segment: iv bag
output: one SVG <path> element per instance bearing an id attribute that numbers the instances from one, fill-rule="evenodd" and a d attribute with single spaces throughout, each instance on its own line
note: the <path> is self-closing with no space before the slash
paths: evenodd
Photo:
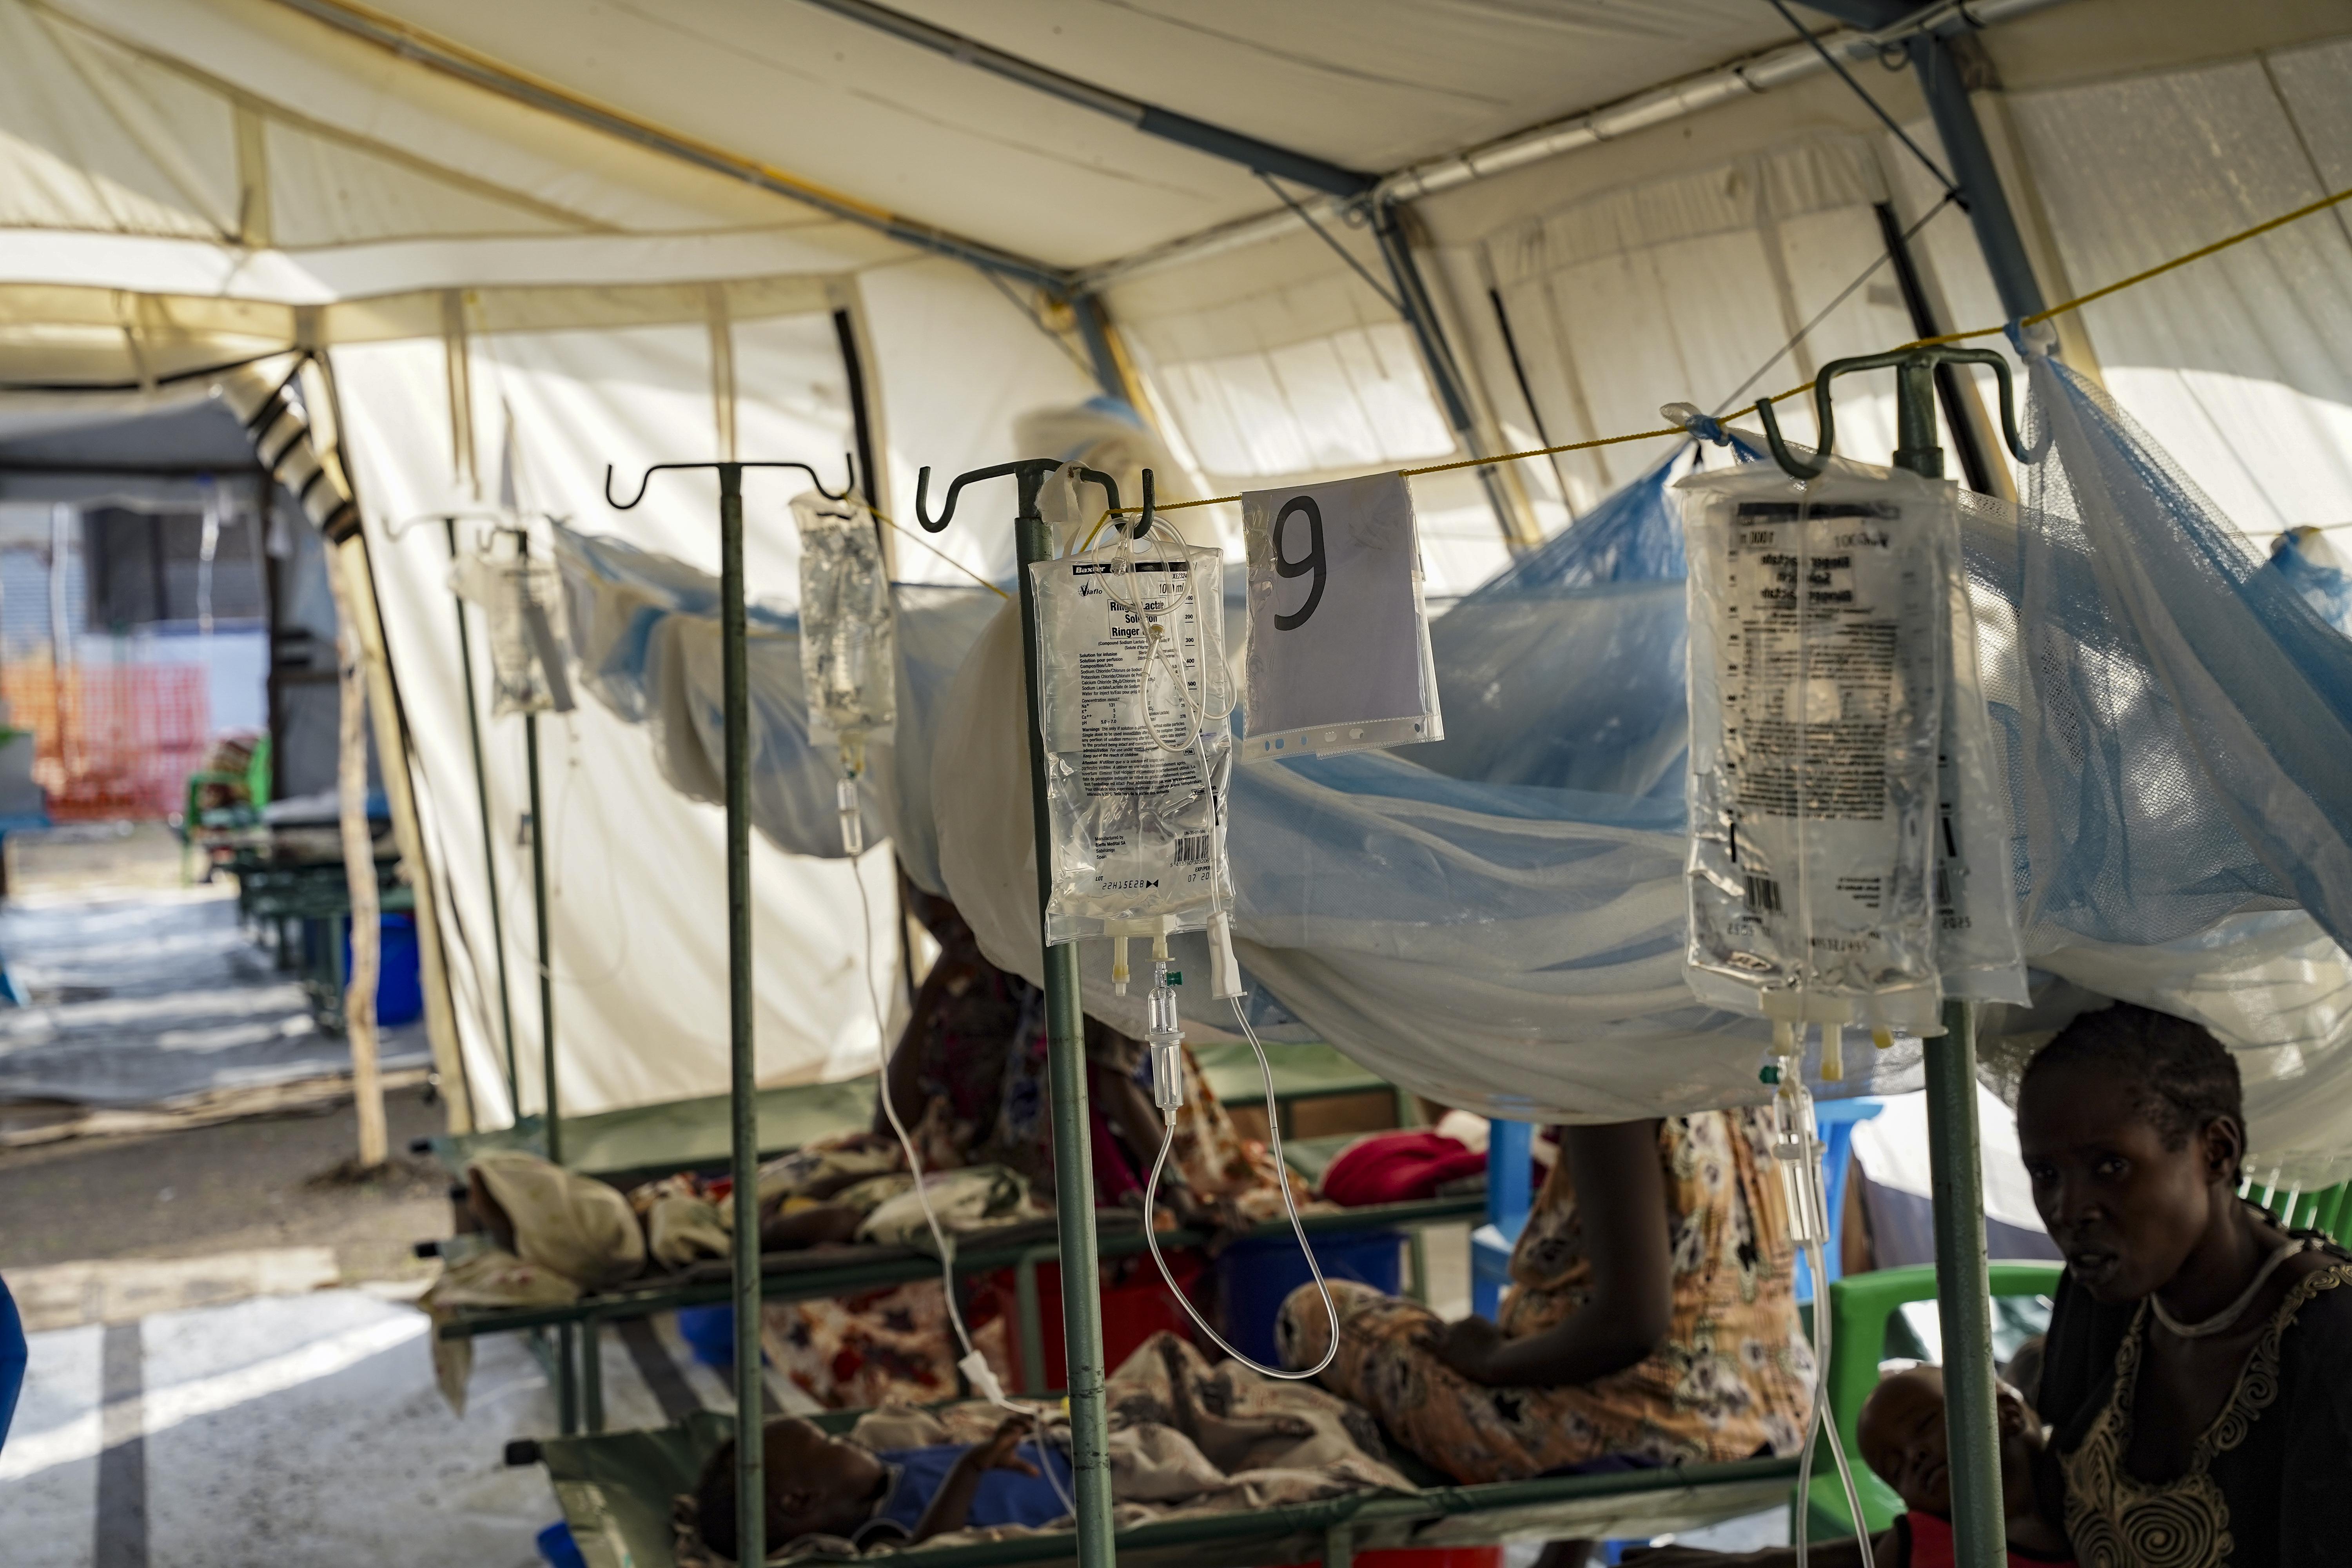
<path id="1" fill-rule="evenodd" d="M 450 587 L 462 597 L 480 606 L 486 615 L 493 681 L 492 717 L 546 711 L 570 712 L 574 705 L 568 679 L 561 591 L 553 565 L 518 554 L 500 557 L 480 550 L 460 556 L 450 567 Z"/>
<path id="2" fill-rule="evenodd" d="M 1689 982 L 1705 1001 L 1747 1011 L 1934 1033 L 1941 998 L 1937 956 L 1936 842 L 1942 821 L 1938 758 L 1943 734 L 1948 624 L 1958 567 L 1954 487 L 1903 472 L 1867 477 L 1839 469 L 1801 485 L 1769 464 L 1756 464 L 1683 480 L 1690 606 Z M 1812 998 L 1824 1010 L 1788 1012 Z"/>
<path id="3" fill-rule="evenodd" d="M 865 737 L 889 731 L 895 720 L 896 674 L 894 618 L 888 575 L 872 518 L 862 505 L 808 492 L 793 499 L 792 508 L 801 536 L 800 583 L 801 658 L 812 741 L 838 740 L 845 765 L 853 773 L 863 771 Z"/>
<path id="4" fill-rule="evenodd" d="M 1053 888 L 1044 919 L 1049 945 L 1100 935 L 1151 935 L 1205 928 L 1212 909 L 1230 903 L 1224 878 L 1224 801 L 1231 762 L 1231 678 L 1223 656 L 1222 559 L 1217 551 L 1152 541 L 1132 550 L 1126 542 L 1032 564 Z"/>

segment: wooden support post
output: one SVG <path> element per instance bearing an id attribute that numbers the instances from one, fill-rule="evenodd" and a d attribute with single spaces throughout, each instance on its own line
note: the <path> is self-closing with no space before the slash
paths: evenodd
<path id="1" fill-rule="evenodd" d="M 367 816 L 366 695 L 361 639 L 352 605 L 355 596 L 342 569 L 328 574 L 338 613 L 341 716 L 338 778 L 341 833 L 351 909 L 351 963 L 343 993 L 344 1029 L 352 1058 L 359 1137 L 359 1163 L 363 1169 L 383 1165 L 389 1152 L 375 1027 L 375 993 L 380 968 L 380 913 L 375 861 Z"/>

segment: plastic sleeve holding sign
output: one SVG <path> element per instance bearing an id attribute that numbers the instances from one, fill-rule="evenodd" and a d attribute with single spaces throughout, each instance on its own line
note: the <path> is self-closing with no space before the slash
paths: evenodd
<path id="1" fill-rule="evenodd" d="M 795 498 L 791 505 L 800 533 L 801 658 L 811 737 L 821 742 L 887 733 L 895 721 L 896 686 L 895 626 L 888 575 L 873 521 L 862 506 L 809 492 Z"/>
<path id="2" fill-rule="evenodd" d="M 1221 881 L 1224 855 L 1223 799 L 1232 760 L 1230 676 L 1223 658 L 1222 561 L 1216 551 L 1149 542 L 1132 552 L 1122 544 L 1032 564 L 1052 857 L 1052 893 L 1045 913 L 1046 941 L 1057 944 L 1099 935 L 1146 936 L 1203 929 L 1213 906 L 1230 901 Z"/>
<path id="3" fill-rule="evenodd" d="M 1856 1023 L 1916 1031 L 1934 1027 L 1940 1000 L 1934 888 L 1948 578 L 1957 569 L 1957 527 L 1948 489 L 1906 474 L 1871 480 L 1830 474 L 1805 486 L 1760 463 L 1684 483 L 1690 607 L 1689 975 L 1706 1000 L 1757 1012 L 1766 992 L 1847 1004 Z"/>
<path id="4" fill-rule="evenodd" d="M 1248 568 L 1247 698 L 1242 758 L 1252 762 L 1393 746 L 1444 738 L 1412 497 L 1405 476 L 1392 473 L 1243 495 Z"/>
<path id="5" fill-rule="evenodd" d="M 2008 774 L 1993 731 L 1979 664 L 1977 625 L 1959 557 L 1956 512 L 1951 549 L 1954 564 L 1947 575 L 1948 637 L 1943 731 L 1940 749 L 1937 877 L 1937 961 L 1946 994 L 1972 1000 L 2029 1005 L 2012 871 Z"/>

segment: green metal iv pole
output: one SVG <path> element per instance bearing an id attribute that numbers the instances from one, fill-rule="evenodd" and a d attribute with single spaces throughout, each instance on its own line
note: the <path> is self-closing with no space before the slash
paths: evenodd
<path id="1" fill-rule="evenodd" d="M 632 510 L 642 500 L 652 474 L 665 469 L 717 469 L 719 482 L 720 595 L 728 922 L 733 1253 L 734 1367 L 737 1420 L 738 1563 L 759 1563 L 766 1557 L 761 1414 L 764 1403 L 760 1329 L 761 1282 L 758 1196 L 758 1114 L 754 1031 L 751 867 L 750 736 L 742 474 L 747 468 L 800 470 L 828 499 L 844 500 L 855 487 L 855 464 L 850 483 L 838 496 L 827 489 L 809 465 L 792 461 L 659 463 L 646 468 L 635 497 L 625 504 L 612 495 L 612 468 L 605 474 L 605 499 L 615 510 Z"/>
<path id="2" fill-rule="evenodd" d="M 1049 1047 L 1049 1082 L 1072 1446 L 1077 1556 L 1081 1568 L 1112 1568 L 1115 1549 L 1107 1447 L 1106 1382 L 1077 947 L 1067 943 L 1043 945 Z M 1055 458 L 1032 458 L 967 472 L 951 481 L 938 520 L 927 513 L 929 468 L 919 469 L 915 512 L 927 531 L 942 531 L 953 517 L 958 495 L 966 484 L 1007 475 L 1017 479 L 1016 539 L 1034 835 L 1041 913 L 1051 904 L 1052 861 L 1039 679 L 1036 663 L 1037 617 L 1030 565 L 1054 557 L 1053 538 L 1036 503 L 1045 479 L 1063 465 Z M 1079 476 L 1106 489 L 1113 510 L 1119 506 L 1116 482 L 1106 474 L 1080 468 Z"/>
<path id="3" fill-rule="evenodd" d="M 1956 1560 L 1966 1568 L 2002 1568 L 2008 1563 L 1977 1104 L 1977 1008 L 1973 1002 L 1948 998 L 1943 1006 L 1944 1035 L 1923 1041 L 1938 1310 L 1943 1347 Z M 1943 452 L 1937 439 L 1935 368 L 1939 363 L 1984 364 L 1999 380 L 2003 437 L 2019 462 L 2032 462 L 2015 425 L 2011 374 L 2007 360 L 1994 351 L 1931 345 L 1835 361 L 1822 368 L 1814 384 L 1820 459 L 1805 463 L 1786 447 L 1769 400 L 1756 404 L 1774 460 L 1790 476 L 1808 481 L 1825 471 L 1834 441 L 1832 382 L 1839 374 L 1882 368 L 1896 371 L 1898 439 L 1893 465 L 1935 481 L 1943 478 Z"/>
<path id="4" fill-rule="evenodd" d="M 495 861 L 496 846 L 465 598 L 453 593 L 461 668 L 483 840 L 484 866 L 495 954 L 507 1081 L 513 1115 L 520 1117 L 520 1106 L 508 957 L 503 940 L 503 915 Z M 459 560 L 457 515 L 442 516 L 453 570 Z"/>

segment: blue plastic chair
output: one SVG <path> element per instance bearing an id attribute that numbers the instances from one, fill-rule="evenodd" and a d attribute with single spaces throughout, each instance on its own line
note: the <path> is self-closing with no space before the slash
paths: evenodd
<path id="1" fill-rule="evenodd" d="M 1487 1222 L 1474 1232 L 1471 1242 L 1473 1311 L 1492 1321 L 1497 1316 L 1501 1290 L 1509 1281 L 1510 1259 L 1531 1207 L 1533 1194 L 1530 1168 L 1533 1126 L 1528 1123 L 1495 1120 L 1490 1122 L 1486 1204 Z"/>

